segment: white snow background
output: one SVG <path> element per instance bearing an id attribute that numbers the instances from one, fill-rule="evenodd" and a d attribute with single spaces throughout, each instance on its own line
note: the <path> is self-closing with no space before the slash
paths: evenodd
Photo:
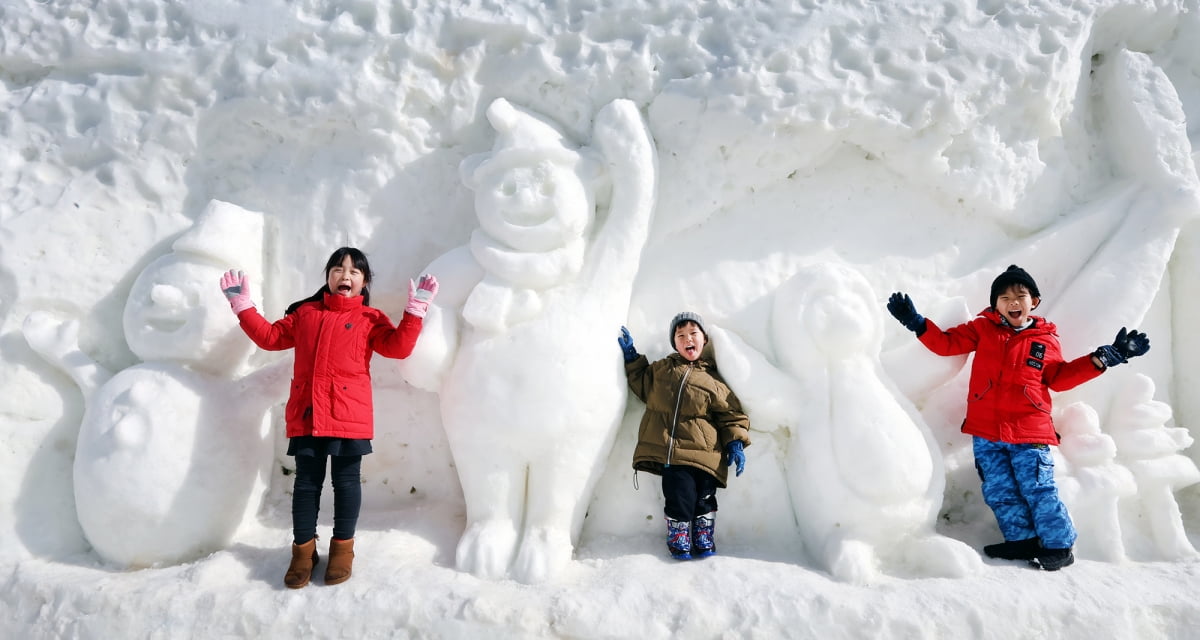
<path id="1" fill-rule="evenodd" d="M 714 2 L 586 0 L 545 1 L 11 0 L 0 7 L 0 636 L 7 638 L 569 637 L 574 638 L 1189 638 L 1200 630 L 1200 492 L 1189 430 L 1200 420 L 1200 192 L 1192 149 L 1200 132 L 1200 3 L 1195 0 L 981 0 Z M 342 244 L 365 249 L 375 271 L 372 302 L 398 321 L 409 282 L 432 264 L 453 266 L 487 211 L 461 163 L 508 144 L 487 114 L 499 97 L 556 127 L 568 152 L 601 159 L 592 229 L 628 228 L 629 194 L 652 184 L 652 216 L 632 279 L 592 293 L 629 294 L 629 304 L 562 320 L 530 356 L 474 360 L 486 421 L 455 428 L 488 437 L 495 460 L 539 464 L 572 450 L 575 433 L 538 431 L 557 412 L 620 387 L 619 325 L 626 324 L 643 354 L 665 356 L 669 318 L 684 308 L 703 314 L 755 425 L 745 473 L 719 494 L 718 556 L 680 563 L 666 557 L 658 478 L 629 469 L 641 404 L 631 397 L 595 450 L 599 462 L 529 475 L 528 496 L 584 478 L 590 492 L 572 560 L 555 567 L 553 544 L 494 576 L 487 561 L 459 569 L 455 554 L 468 521 L 460 473 L 476 484 L 494 479 L 481 460 L 453 457 L 437 389 L 463 379 L 419 380 L 422 361 L 374 360 L 376 451 L 363 461 L 364 502 L 351 581 L 329 588 L 319 579 L 295 592 L 281 583 L 289 559 L 291 459 L 284 454 L 281 383 L 291 355 L 250 351 L 216 285 L 221 269 L 247 269 L 259 307 L 270 320 L 321 285 L 324 259 Z M 983 309 L 992 277 L 1014 261 L 1034 274 L 1069 358 L 1108 342 L 1122 325 L 1149 332 L 1152 351 L 1055 400 L 1060 485 L 1080 532 L 1076 564 L 1057 573 L 971 556 L 888 556 L 905 535 L 890 519 L 889 477 L 938 493 L 920 526 L 977 551 L 1001 538 L 972 469 L 969 439 L 958 432 L 966 398 L 963 358 L 934 358 L 883 310 L 891 291 L 908 291 L 921 311 L 946 327 Z M 798 469 L 827 468 L 804 487 L 853 518 L 868 547 L 862 572 L 841 572 L 800 533 L 808 514 L 793 507 Z M 798 319 L 813 309 L 842 310 L 876 338 L 848 366 L 823 334 Z M 540 378 L 566 391 L 544 403 L 509 402 L 493 388 Z M 614 100 L 625 125 L 641 120 L 654 156 L 636 156 L 639 129 L 603 120 Z M 177 334 L 169 311 L 192 313 L 205 328 Z M 332 492 L 326 488 L 319 531 L 323 556 L 330 533 Z M 542 145 L 524 157 L 543 169 L 559 157 Z M 592 379 L 556 377 L 585 358 Z M 871 431 L 901 426 L 908 440 Z"/>

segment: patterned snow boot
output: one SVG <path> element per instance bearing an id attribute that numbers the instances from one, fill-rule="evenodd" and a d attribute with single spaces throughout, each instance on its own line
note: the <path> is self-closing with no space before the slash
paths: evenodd
<path id="1" fill-rule="evenodd" d="M 715 541 L 715 511 L 695 517 L 692 523 L 692 546 L 693 556 L 700 558 L 716 554 Z"/>
<path id="2" fill-rule="evenodd" d="M 691 522 L 674 520 L 670 518 L 666 518 L 667 526 L 667 546 L 673 558 L 681 560 L 691 559 L 692 546 L 690 536 Z"/>
<path id="3" fill-rule="evenodd" d="M 316 548 L 317 538 L 314 537 L 307 542 L 299 545 L 292 543 L 292 559 L 284 578 L 285 586 L 292 589 L 296 589 L 306 586 L 309 582 L 313 568 L 319 561 L 319 556 Z"/>
<path id="4" fill-rule="evenodd" d="M 983 551 L 987 557 L 1008 560 L 1033 560 L 1042 549 L 1038 537 L 1022 540 L 1006 542 L 984 546 Z"/>
<path id="5" fill-rule="evenodd" d="M 1069 566 L 1075 562 L 1071 548 L 1063 549 L 1041 549 L 1038 553 L 1035 561 L 1031 560 L 1030 564 L 1038 566 L 1047 571 L 1056 571 L 1064 567 Z"/>

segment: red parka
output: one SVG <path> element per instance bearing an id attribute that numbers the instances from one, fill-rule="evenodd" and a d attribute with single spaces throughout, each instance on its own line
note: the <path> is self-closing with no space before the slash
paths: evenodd
<path id="1" fill-rule="evenodd" d="M 932 352 L 945 356 L 975 352 L 970 375 L 966 416 L 961 429 L 964 433 L 994 441 L 1016 444 L 1024 443 L 1059 444 L 1051 417 L 1052 404 L 1049 390 L 1065 391 L 1100 375 L 1104 371 L 1092 362 L 1090 354 L 1066 362 L 1063 358 L 1054 324 L 1035 316 L 1033 325 L 1019 332 L 1005 323 L 997 312 L 989 308 L 970 321 L 943 331 L 932 321 L 927 319 L 926 331 L 918 338 Z"/>
<path id="2" fill-rule="evenodd" d="M 375 308 L 364 305 L 362 296 L 348 297 L 326 293 L 323 300 L 306 303 L 275 323 L 269 323 L 254 307 L 243 311 L 238 316 L 242 329 L 256 345 L 265 350 L 295 349 L 293 377 L 285 413 L 287 438 L 305 435 L 359 439 L 373 439 L 373 408 L 370 363 L 374 351 L 386 357 L 402 359 L 411 354 L 422 327 L 422 318 L 405 313 L 398 328 L 393 326 L 386 314 Z"/>

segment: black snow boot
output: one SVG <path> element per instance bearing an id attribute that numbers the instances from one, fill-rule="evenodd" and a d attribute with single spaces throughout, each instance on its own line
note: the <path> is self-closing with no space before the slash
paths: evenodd
<path id="1" fill-rule="evenodd" d="M 1074 558 L 1071 547 L 1063 549 L 1043 549 L 1036 555 L 1036 563 L 1031 560 L 1031 564 L 1038 566 L 1047 571 L 1056 571 L 1064 567 L 1069 566 L 1074 563 Z"/>
<path id="2" fill-rule="evenodd" d="M 1011 541 L 984 546 L 983 551 L 987 557 L 1008 560 L 1034 560 L 1042 550 L 1038 537 L 1023 540 Z"/>

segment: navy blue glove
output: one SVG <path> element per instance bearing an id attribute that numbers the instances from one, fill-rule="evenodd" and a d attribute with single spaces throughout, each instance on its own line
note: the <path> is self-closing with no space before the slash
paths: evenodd
<path id="1" fill-rule="evenodd" d="M 740 476 L 744 471 L 746 459 L 743 449 L 743 443 L 739 440 L 733 440 L 726 445 L 726 461 L 727 466 L 736 465 L 736 476 Z"/>
<path id="2" fill-rule="evenodd" d="M 618 343 L 622 350 L 625 363 L 631 363 L 638 358 L 639 354 L 634 347 L 632 338 L 626 327 L 621 326 L 621 336 L 618 337 Z"/>
<path id="3" fill-rule="evenodd" d="M 923 334 L 926 328 L 925 318 L 918 313 L 910 297 L 897 291 L 891 295 L 887 304 L 888 311 L 903 325 L 919 337 Z"/>
<path id="4" fill-rule="evenodd" d="M 1143 355 L 1148 352 L 1150 346 L 1148 338 L 1145 333 L 1140 333 L 1136 330 L 1128 331 L 1124 326 L 1118 333 L 1112 344 L 1099 347 L 1093 354 L 1106 368 L 1127 362 L 1129 358 Z"/>

